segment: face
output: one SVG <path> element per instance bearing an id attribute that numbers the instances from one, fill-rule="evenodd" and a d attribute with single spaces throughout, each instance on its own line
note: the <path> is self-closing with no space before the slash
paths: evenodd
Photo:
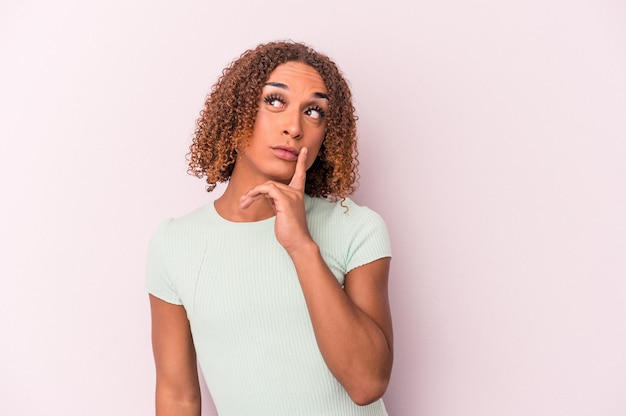
<path id="1" fill-rule="evenodd" d="M 286 183 L 290 181 L 294 173 L 298 153 L 302 147 L 307 147 L 307 169 L 312 165 L 320 149 L 324 138 L 326 125 L 326 115 L 329 109 L 328 94 L 324 81 L 316 70 L 308 65 L 297 62 L 288 62 L 278 66 L 270 75 L 263 88 L 256 118 L 248 145 L 238 157 L 235 169 L 239 174 L 244 173 L 259 177 L 255 180 L 261 182 L 269 179 Z"/>

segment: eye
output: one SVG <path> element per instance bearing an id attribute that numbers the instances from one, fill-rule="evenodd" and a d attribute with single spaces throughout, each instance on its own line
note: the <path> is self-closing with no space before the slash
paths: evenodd
<path id="1" fill-rule="evenodd" d="M 314 119 L 318 120 L 324 118 L 326 114 L 325 113 L 325 112 L 321 107 L 317 106 L 313 106 L 306 109 L 305 114 L 309 116 Z"/>
<path id="2" fill-rule="evenodd" d="M 264 98 L 264 102 L 272 107 L 279 108 L 283 108 L 285 104 L 285 101 L 279 96 L 275 94 L 271 94 L 265 97 Z"/>

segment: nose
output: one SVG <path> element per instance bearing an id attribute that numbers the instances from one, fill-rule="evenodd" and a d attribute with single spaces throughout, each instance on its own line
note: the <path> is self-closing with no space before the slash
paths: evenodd
<path id="1" fill-rule="evenodd" d="M 294 139 L 300 139 L 302 136 L 302 130 L 300 114 L 298 111 L 285 111 L 284 127 L 283 134 L 287 135 Z"/>

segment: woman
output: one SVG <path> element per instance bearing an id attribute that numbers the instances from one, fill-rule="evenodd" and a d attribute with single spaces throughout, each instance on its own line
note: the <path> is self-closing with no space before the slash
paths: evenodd
<path id="1" fill-rule="evenodd" d="M 162 223 L 150 243 L 146 285 L 150 294 L 153 347 L 157 373 L 156 390 L 157 415 L 200 415 L 200 394 L 196 364 L 197 357 L 220 416 L 249 415 L 386 415 L 381 398 L 388 384 L 392 366 L 392 326 L 387 293 L 390 247 L 385 224 L 376 213 L 349 200 L 356 177 L 356 120 L 349 87 L 332 60 L 302 44 L 290 42 L 272 42 L 248 51 L 226 68 L 205 103 L 189 153 L 189 173 L 206 178 L 210 192 L 218 182 L 228 182 L 225 191 L 217 200 L 185 216 Z"/>

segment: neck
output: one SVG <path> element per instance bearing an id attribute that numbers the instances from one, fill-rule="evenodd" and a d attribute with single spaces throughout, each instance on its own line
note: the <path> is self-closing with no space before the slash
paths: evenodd
<path id="1" fill-rule="evenodd" d="M 215 207 L 220 216 L 230 221 L 239 222 L 253 222 L 262 220 L 275 216 L 274 210 L 266 198 L 262 198 L 253 203 L 250 207 L 242 210 L 239 206 L 240 198 L 251 189 L 262 182 L 253 179 L 245 180 L 234 171 L 223 194 L 219 198 L 215 200 Z"/>

